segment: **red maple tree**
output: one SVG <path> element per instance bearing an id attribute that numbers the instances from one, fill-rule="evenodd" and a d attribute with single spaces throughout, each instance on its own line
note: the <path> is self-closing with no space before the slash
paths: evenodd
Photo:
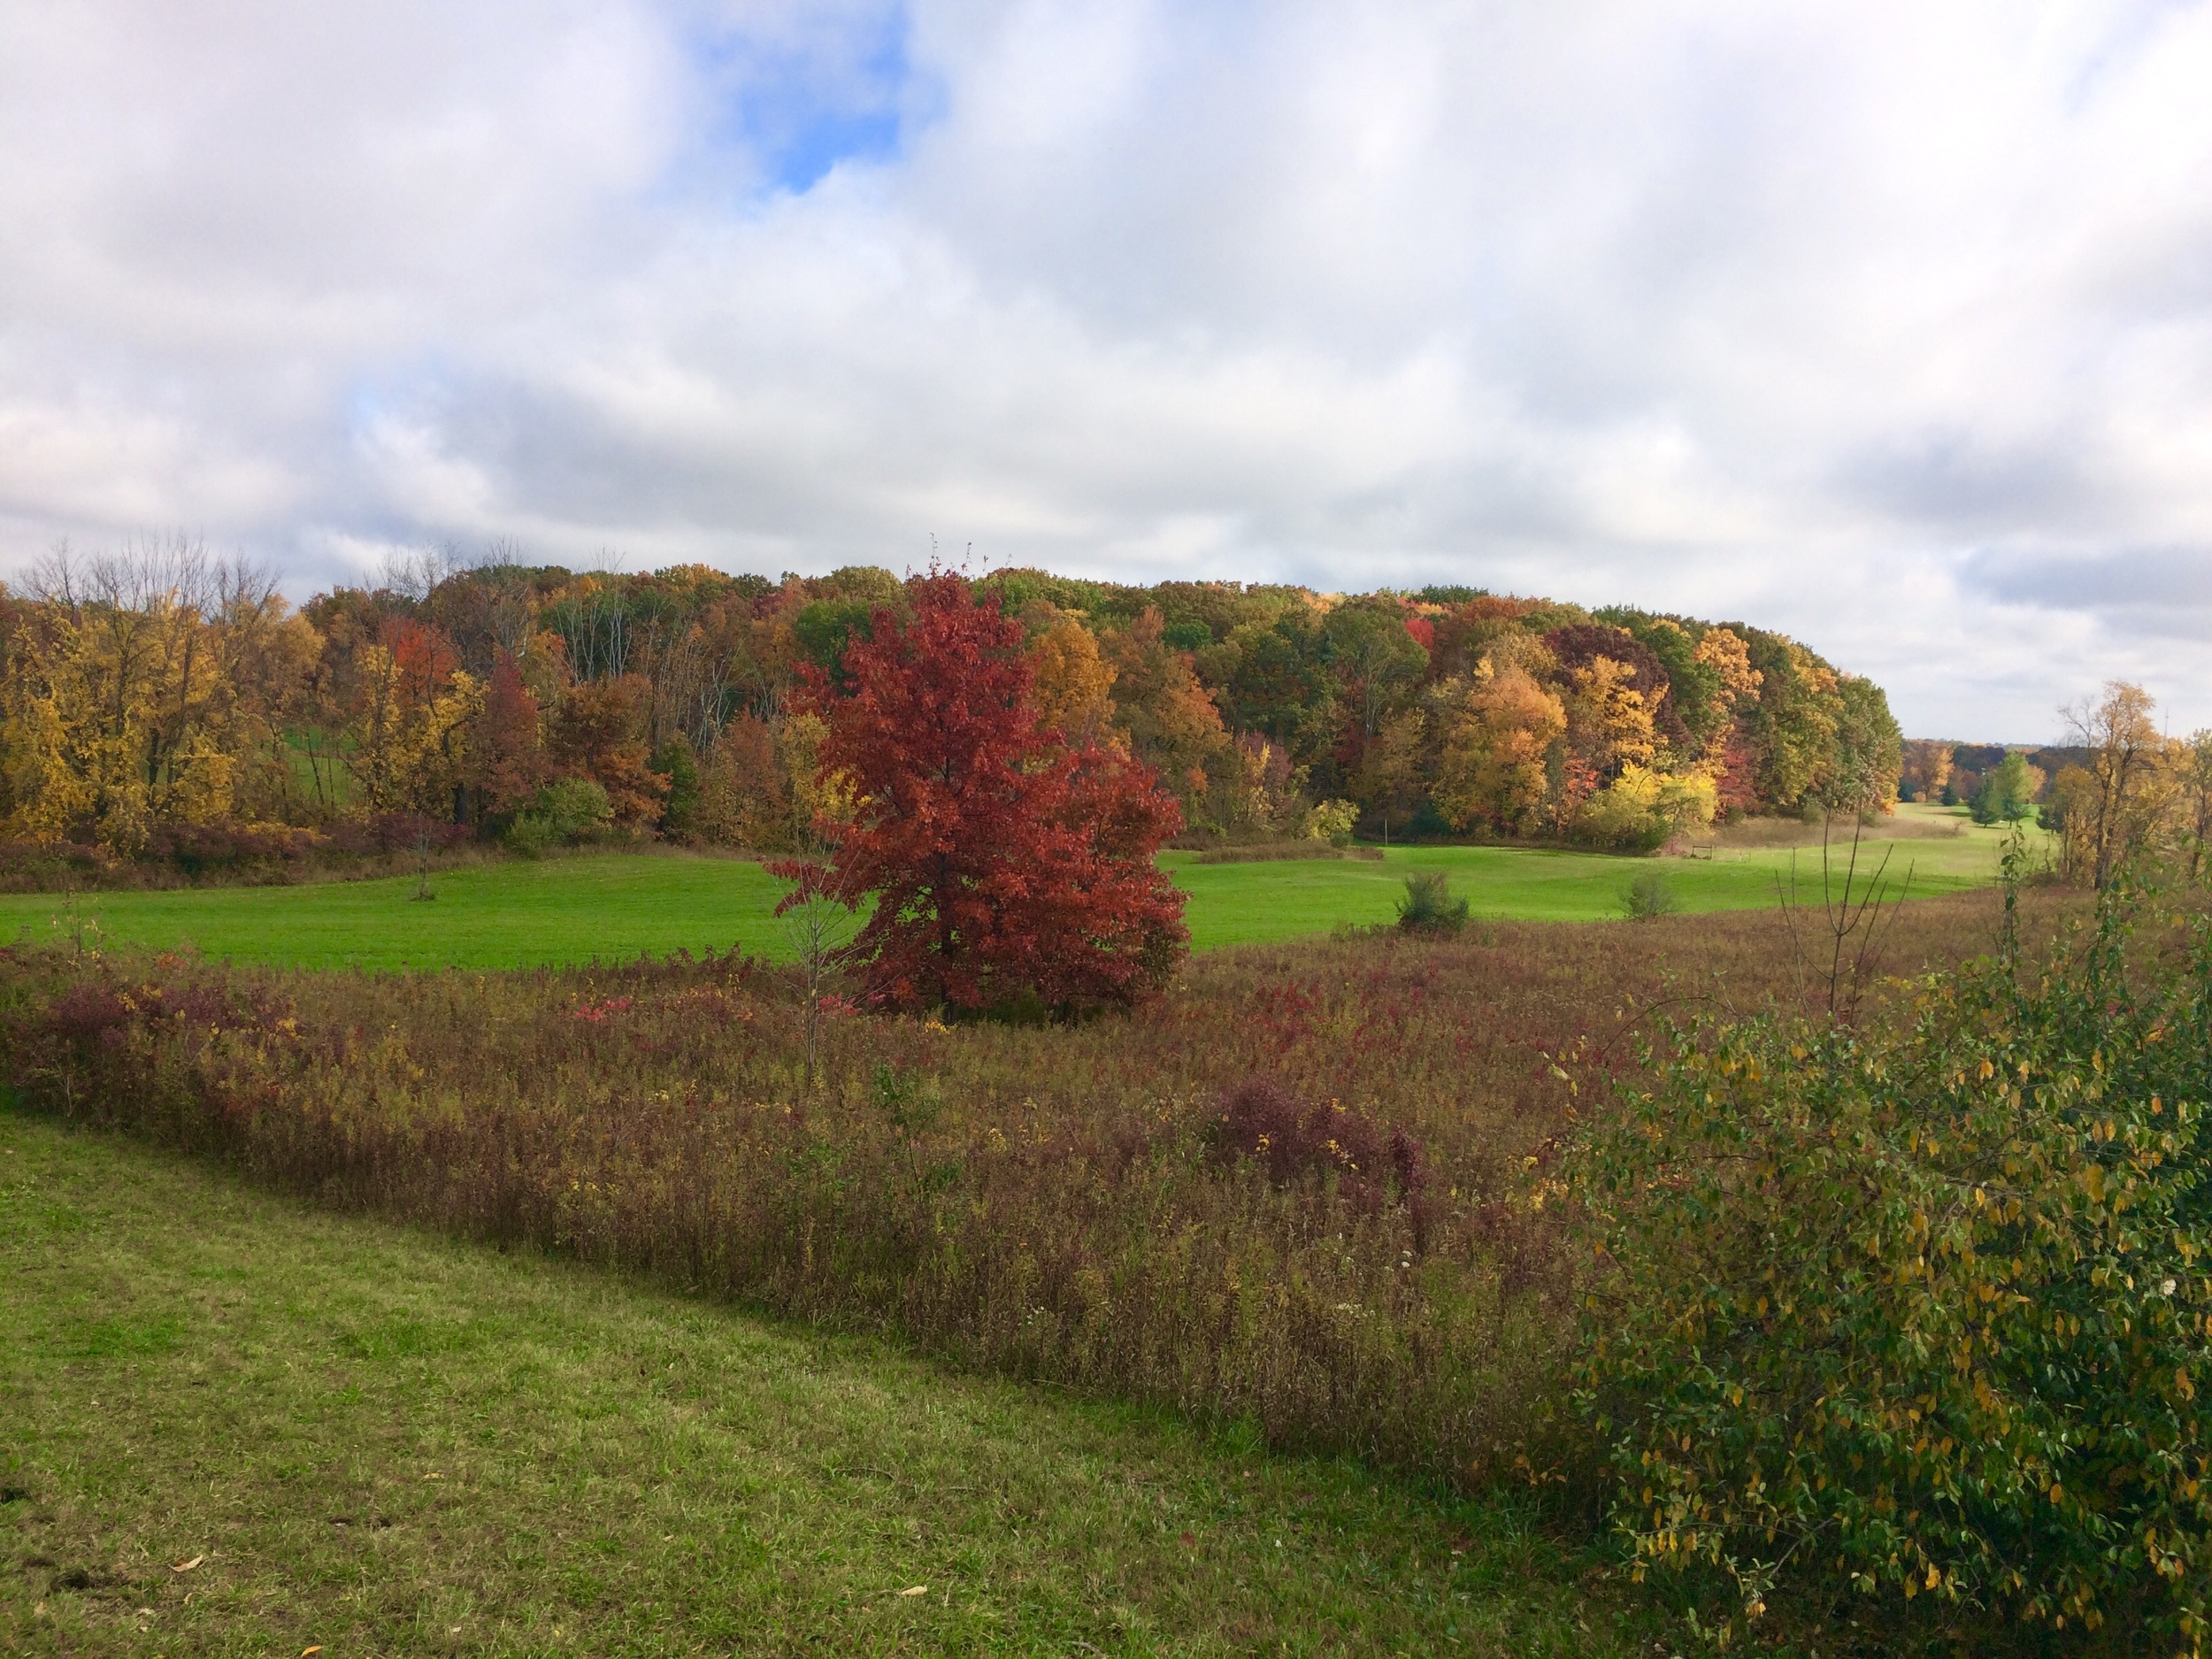
<path id="1" fill-rule="evenodd" d="M 513 654 L 499 649 L 486 689 L 470 757 L 483 811 L 500 816 L 519 810 L 549 774 L 550 763 L 541 741 L 540 710 L 536 696 L 524 682 Z"/>
<path id="2" fill-rule="evenodd" d="M 812 673 L 803 700 L 828 726 L 820 757 L 825 776 L 838 776 L 855 799 L 850 818 L 819 826 L 832 847 L 823 882 L 845 904 L 875 908 L 844 954 L 874 1005 L 905 1010 L 1006 1009 L 1032 997 L 1063 1016 L 1138 1001 L 1163 985 L 1188 946 L 1180 894 L 1154 864 L 1154 854 L 1181 826 L 1179 810 L 1150 772 L 1110 744 L 1071 741 L 1040 724 L 1021 626 L 956 573 L 934 571 L 908 582 L 903 612 L 877 609 L 868 638 L 855 637 L 843 654 L 841 682 Z"/>

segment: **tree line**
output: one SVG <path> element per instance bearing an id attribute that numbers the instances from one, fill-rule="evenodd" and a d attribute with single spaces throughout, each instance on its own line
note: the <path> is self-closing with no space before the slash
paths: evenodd
<path id="1" fill-rule="evenodd" d="M 0 597 L 0 832 L 18 841 L 96 845 L 124 857 L 220 831 L 342 834 L 349 826 L 402 821 L 532 847 L 596 835 L 651 836 L 772 851 L 795 848 L 836 801 L 840 772 L 821 764 L 826 723 L 798 693 L 809 666 L 834 673 L 850 643 L 911 606 L 912 584 L 874 566 L 775 580 L 693 565 L 635 574 L 527 565 L 508 549 L 468 563 L 427 557 L 291 607 L 265 572 L 173 540 L 88 557 L 58 550 Z M 1078 741 L 1106 742 L 1158 773 L 1192 837 L 1248 839 L 1356 830 L 1371 837 L 1545 841 L 1635 849 L 1736 814 L 1879 808 L 1895 797 L 1901 740 L 1882 690 L 1780 634 L 1747 626 L 1449 588 L 1344 595 L 1231 581 L 1125 586 L 1010 569 L 977 579 L 972 595 L 1018 625 L 1042 721 Z"/>
<path id="2" fill-rule="evenodd" d="M 1966 804 L 1980 824 L 2035 822 L 2055 836 L 2057 873 L 2070 884 L 2104 888 L 2117 872 L 2149 860 L 2169 864 L 2193 882 L 2212 872 L 2212 727 L 2175 736 L 2161 728 L 2154 699 L 2139 685 L 2114 680 L 2098 695 L 2062 710 L 2069 741 L 2038 749 L 1915 740 L 1902 745 L 1901 789 L 1903 797 Z"/>

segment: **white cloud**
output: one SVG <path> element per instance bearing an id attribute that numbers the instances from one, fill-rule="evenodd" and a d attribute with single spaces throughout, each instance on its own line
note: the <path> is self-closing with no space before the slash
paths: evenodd
<path id="1" fill-rule="evenodd" d="M 66 533 L 88 541 L 173 524 L 266 554 L 311 584 L 408 540 L 514 538 L 543 557 L 805 569 L 919 559 L 929 543 L 1112 575 L 1289 576 L 1336 588 L 1453 579 L 1739 617 L 1786 628 L 1887 685 L 1909 729 L 2035 738 L 2055 705 L 2111 672 L 2143 677 L 2185 724 L 2211 722 L 2212 540 L 2212 9 L 2147 4 L 1499 6 L 1115 3 L 712 4 L 706 0 L 191 6 L 61 0 L 0 17 L 0 565 Z"/>

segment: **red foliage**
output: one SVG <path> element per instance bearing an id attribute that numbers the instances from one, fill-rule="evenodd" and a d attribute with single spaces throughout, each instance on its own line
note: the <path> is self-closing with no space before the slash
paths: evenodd
<path id="1" fill-rule="evenodd" d="M 497 653 L 472 748 L 484 810 L 501 815 L 521 808 L 549 774 L 550 765 L 541 738 L 539 704 L 532 690 L 523 682 L 514 655 L 503 649 Z"/>
<path id="2" fill-rule="evenodd" d="M 1302 1102 L 1277 1079 L 1255 1074 L 1225 1092 L 1211 1137 L 1213 1156 L 1227 1162 L 1247 1157 L 1265 1167 L 1272 1182 L 1286 1186 L 1316 1171 L 1335 1175 L 1341 1194 L 1358 1209 L 1372 1211 L 1394 1200 L 1408 1206 L 1418 1250 L 1425 1251 L 1429 1214 L 1425 1196 L 1429 1177 L 1420 1144 L 1399 1124 L 1382 1125 L 1332 1100 L 1325 1105 Z"/>
<path id="3" fill-rule="evenodd" d="M 1716 776 L 1718 808 L 1724 816 L 1732 818 L 1756 810 L 1762 803 L 1755 772 L 1755 760 L 1741 721 L 1732 721 L 1718 747 Z"/>
<path id="4" fill-rule="evenodd" d="M 142 856 L 148 862 L 169 864 L 188 872 L 260 864 L 297 863 L 330 846 L 328 838 L 312 830 L 276 826 L 240 826 L 233 824 L 162 825 L 150 831 Z"/>
<path id="5" fill-rule="evenodd" d="M 435 849 L 447 850 L 471 840 L 474 833 L 470 827 L 412 811 L 376 812 L 359 818 L 341 820 L 332 825 L 326 837 L 331 848 L 342 853 L 363 856 L 410 851 L 426 842 Z"/>
<path id="6" fill-rule="evenodd" d="M 440 628 L 404 617 L 386 618 L 380 629 L 380 636 L 401 677 L 403 699 L 418 707 L 443 692 L 461 661 L 450 638 Z"/>
<path id="7" fill-rule="evenodd" d="M 1154 864 L 1154 854 L 1181 826 L 1180 812 L 1148 769 L 1094 741 L 1069 746 L 1040 727 L 1022 628 L 991 599 L 979 604 L 964 577 L 935 571 L 908 584 L 909 614 L 878 609 L 869 640 L 855 639 L 844 654 L 842 694 L 818 672 L 810 676 L 807 701 L 830 726 L 821 757 L 826 774 L 842 774 L 858 795 L 853 821 L 820 826 L 834 844 L 826 884 L 836 897 L 854 906 L 873 895 L 876 908 L 848 951 L 874 1004 L 898 1009 L 1005 1007 L 1032 996 L 1062 1014 L 1141 1000 L 1164 984 L 1187 946 L 1180 895 Z"/>

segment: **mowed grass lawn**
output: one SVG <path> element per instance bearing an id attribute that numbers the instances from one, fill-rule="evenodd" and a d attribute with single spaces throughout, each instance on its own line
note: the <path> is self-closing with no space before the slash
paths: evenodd
<path id="1" fill-rule="evenodd" d="M 160 892 L 0 895 L 0 941 L 66 936 L 94 922 L 106 939 L 167 949 L 188 943 L 209 957 L 302 967 L 500 969 L 716 950 L 783 956 L 788 948 L 772 910 L 782 887 L 756 863 L 721 856 L 603 854 L 479 864 L 435 874 L 434 902 L 416 902 L 414 878 Z M 1442 869 L 1478 916 L 1517 919 L 1593 920 L 1620 916 L 1624 891 L 1640 874 L 1657 871 L 1686 911 L 1742 909 L 1774 904 L 1778 876 L 1817 895 L 1819 849 L 1720 850 L 1711 858 L 1653 860 L 1521 849 L 1440 847 L 1390 849 L 1385 858 L 1200 864 L 1196 854 L 1168 853 L 1161 862 L 1189 895 L 1187 917 L 1196 949 L 1283 940 L 1390 920 L 1409 871 Z M 2002 835 L 1978 828 L 1958 837 L 1870 842 L 1875 857 L 1892 848 L 1892 877 L 1912 866 L 1912 892 L 1925 895 L 1985 884 L 1995 874 Z M 1932 813 L 1906 809 L 1907 826 Z"/>
<path id="2" fill-rule="evenodd" d="M 110 1655 L 482 1655 L 1447 1653 L 1605 1656 L 1652 1650 L 1649 1615 L 1509 1501 L 1453 1501 L 1345 1463 L 1291 1459 L 1158 1417 L 941 1371 L 876 1341 L 808 1333 L 561 1263 L 433 1240 L 385 1225 L 302 1210 L 189 1162 L 0 1108 L 0 1653 Z"/>

